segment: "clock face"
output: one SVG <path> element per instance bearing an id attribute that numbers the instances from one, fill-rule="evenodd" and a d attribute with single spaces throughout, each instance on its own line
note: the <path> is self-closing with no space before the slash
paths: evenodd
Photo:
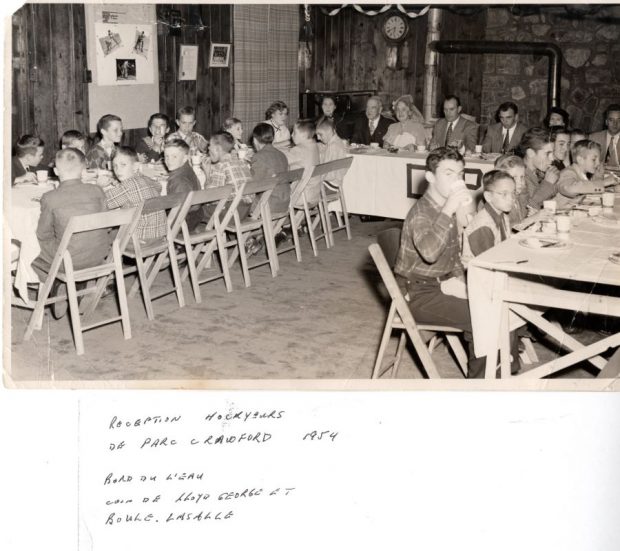
<path id="1" fill-rule="evenodd" d="M 383 25 L 383 32 L 387 38 L 395 41 L 400 40 L 405 36 L 408 30 L 408 26 L 406 21 L 401 17 L 397 15 L 392 15 L 386 19 Z"/>

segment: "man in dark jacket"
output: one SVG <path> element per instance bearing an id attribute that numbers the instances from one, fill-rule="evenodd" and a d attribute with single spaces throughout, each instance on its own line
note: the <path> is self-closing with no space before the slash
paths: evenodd
<path id="1" fill-rule="evenodd" d="M 356 121 L 351 139 L 351 143 L 363 144 L 367 145 L 373 143 L 378 143 L 379 147 L 383 147 L 383 139 L 393 121 L 381 115 L 382 109 L 382 100 L 377 96 L 371 96 L 367 101 L 365 114 Z"/>

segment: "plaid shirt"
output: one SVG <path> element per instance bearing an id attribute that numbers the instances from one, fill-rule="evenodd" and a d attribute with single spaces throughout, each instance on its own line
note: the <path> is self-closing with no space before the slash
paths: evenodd
<path id="1" fill-rule="evenodd" d="M 141 174 L 136 174 L 130 178 L 121 182 L 116 185 L 105 189 L 106 201 L 109 209 L 122 207 L 137 206 L 147 199 L 158 197 L 161 193 L 161 189 L 158 183 Z M 164 211 L 159 211 L 141 216 L 136 229 L 137 236 L 142 240 L 159 238 L 165 236 L 167 231 L 167 219 Z"/>
<path id="2" fill-rule="evenodd" d="M 400 247 L 394 269 L 395 273 L 409 280 L 415 280 L 416 276 L 424 278 L 445 278 L 463 274 L 463 268 L 460 260 L 459 239 L 455 217 L 450 217 L 441 212 L 441 207 L 430 197 L 429 193 L 425 193 L 410 210 L 403 225 Z"/>
<path id="3" fill-rule="evenodd" d="M 525 172 L 525 180 L 528 197 L 528 206 L 538 209 L 542 207 L 543 201 L 553 199 L 559 191 L 557 183 L 548 182 L 545 178 L 545 173 L 536 169 L 533 171 L 526 167 Z"/>
<path id="4" fill-rule="evenodd" d="M 236 191 L 247 182 L 253 179 L 249 166 L 246 162 L 229 155 L 227 157 L 214 164 L 211 170 L 208 181 L 205 186 L 206 188 L 221 187 L 227 185 L 232 185 Z M 242 198 L 242 202 L 252 203 L 254 197 L 249 195 Z"/>
<path id="5" fill-rule="evenodd" d="M 192 132 L 187 136 L 183 135 L 178 130 L 167 136 L 166 141 L 174 139 L 180 139 L 186 142 L 190 149 L 198 149 L 201 153 L 205 153 L 208 148 L 208 142 L 203 136 L 196 132 Z"/>

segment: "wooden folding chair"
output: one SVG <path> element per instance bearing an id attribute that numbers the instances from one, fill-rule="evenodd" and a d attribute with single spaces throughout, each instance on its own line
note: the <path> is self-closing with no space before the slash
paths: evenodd
<path id="1" fill-rule="evenodd" d="M 300 263 L 302 258 L 298 232 L 300 225 L 305 213 L 295 209 L 294 205 L 300 204 L 306 187 L 311 178 L 314 167 L 309 167 L 305 169 L 297 169 L 281 173 L 277 175 L 281 183 L 289 183 L 298 182 L 292 191 L 287 212 L 283 213 L 271 213 L 272 225 L 272 233 L 274 236 L 281 232 L 285 224 L 290 225 L 293 241 L 293 247 L 284 247 L 276 250 L 278 255 L 292 250 L 296 252 L 297 261 Z M 277 269 L 279 269 L 279 263 L 276 255 L 275 260 Z"/>
<path id="2" fill-rule="evenodd" d="M 40 286 L 39 295 L 24 335 L 24 340 L 29 340 L 34 330 L 41 330 L 44 308 L 48 305 L 68 299 L 71 322 L 77 354 L 82 355 L 84 351 L 82 332 L 110 323 L 121 321 L 125 340 L 131 338 L 131 331 L 122 262 L 122 253 L 137 225 L 140 213 L 140 208 L 129 208 L 92 214 L 80 215 L 70 218 L 44 283 Z M 120 315 L 88 325 L 82 325 L 77 297 L 98 292 L 99 285 L 77 291 L 75 282 L 85 282 L 93 280 L 106 281 L 112 275 L 115 279 L 120 311 Z M 104 262 L 96 266 L 75 270 L 68 246 L 74 234 L 106 228 L 118 228 L 118 232 L 112 242 L 111 251 Z M 56 278 L 66 284 L 67 296 L 48 297 Z M 59 271 L 62 265 L 64 271 Z"/>
<path id="3" fill-rule="evenodd" d="M 278 267 L 276 246 L 271 221 L 271 212 L 268 201 L 274 189 L 282 180 L 276 175 L 264 179 L 249 182 L 244 186 L 243 196 L 257 196 L 258 201 L 249 217 L 241 221 L 236 209 L 233 214 L 234 221 L 226 227 L 226 231 L 236 234 L 236 246 L 231 253 L 228 260 L 230 267 L 239 256 L 241 264 L 246 288 L 251 285 L 249 270 L 270 263 L 272 278 L 277 275 Z M 262 233 L 266 248 L 267 260 L 253 263 L 249 266 L 245 247 L 247 237 L 259 235 Z"/>
<path id="4" fill-rule="evenodd" d="M 189 275 L 196 303 L 201 303 L 200 285 L 223 277 L 228 292 L 232 292 L 232 284 L 227 256 L 227 247 L 234 245 L 227 242 L 224 228 L 229 225 L 237 211 L 237 207 L 242 197 L 244 185 L 236 193 L 232 184 L 193 192 L 191 206 L 215 204 L 214 212 L 203 228 L 199 227 L 197 232 L 190 233 L 185 223 L 181 225 L 182 235 L 176 238 L 175 243 L 184 247 L 187 261 L 187 266 L 183 271 L 181 278 L 183 282 Z M 213 255 L 216 250 L 219 254 L 221 269 L 219 274 L 200 279 L 202 272 L 211 265 Z"/>
<path id="5" fill-rule="evenodd" d="M 167 231 L 164 237 L 143 243 L 136 234 L 132 235 L 132 247 L 127 248 L 124 255 L 136 262 L 136 268 L 130 267 L 125 269 L 125 274 L 136 272 L 138 276 L 129 292 L 129 297 L 134 297 L 139 287 L 143 298 L 148 319 L 154 320 L 153 301 L 176 291 L 179 307 L 184 307 L 185 303 L 178 263 L 178 257 L 175 247 L 175 239 L 181 231 L 181 227 L 183 223 L 191 205 L 193 192 L 168 195 L 149 199 L 144 202 L 141 213 L 143 215 L 161 211 L 167 211 Z M 157 276 L 162 269 L 170 267 L 173 286 L 153 296 L 151 290 Z"/>
<path id="6" fill-rule="evenodd" d="M 419 332 L 443 333 L 452 349 L 463 372 L 467 374 L 467 356 L 457 335 L 463 331 L 453 327 L 424 324 L 417 324 L 401 291 L 394 277 L 392 270 L 385 257 L 379 244 L 370 244 L 369 250 L 384 283 L 392 299 L 371 378 L 378 378 L 391 367 L 392 371 L 392 379 L 396 376 L 406 341 L 405 334 L 409 336 L 425 371 L 428 378 L 440 378 L 439 373 L 423 337 Z M 387 367 L 382 369 L 383 358 L 393 329 L 402 330 L 394 358 Z"/>
<path id="7" fill-rule="evenodd" d="M 347 239 L 351 240 L 351 233 L 347 208 L 342 186 L 336 183 L 323 180 L 321 187 L 321 200 L 325 217 L 326 226 L 325 230 L 326 236 L 332 246 L 334 246 L 334 232 L 342 230 L 346 230 Z M 345 175 L 353 161 L 353 157 L 348 157 L 321 164 L 316 167 L 315 174 L 323 176 L 335 171 L 344 170 Z M 334 211 L 336 222 L 336 227 L 332 226 L 330 210 L 328 205 L 340 202 L 340 211 Z M 339 218 L 342 216 L 343 221 Z"/>

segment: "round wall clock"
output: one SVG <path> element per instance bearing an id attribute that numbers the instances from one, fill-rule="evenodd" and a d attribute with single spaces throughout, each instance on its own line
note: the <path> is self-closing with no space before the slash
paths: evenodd
<path id="1" fill-rule="evenodd" d="M 384 36 L 387 40 L 394 42 L 400 42 L 407 36 L 409 29 L 409 25 L 406 18 L 399 14 L 393 14 L 387 16 L 384 20 L 381 28 Z"/>

